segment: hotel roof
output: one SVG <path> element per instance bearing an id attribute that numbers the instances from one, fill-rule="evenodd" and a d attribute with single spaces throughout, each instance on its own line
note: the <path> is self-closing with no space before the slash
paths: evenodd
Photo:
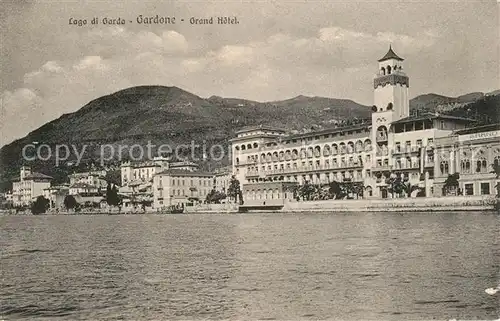
<path id="1" fill-rule="evenodd" d="M 36 172 L 32 172 L 25 177 L 24 180 L 49 180 L 53 179 L 52 177 L 41 173 Z M 20 177 L 16 177 L 16 178 L 12 180 L 16 181 L 20 181 Z"/>
<path id="2" fill-rule="evenodd" d="M 193 171 L 178 169 L 167 169 L 165 170 L 155 174 L 154 176 L 162 175 L 175 176 L 179 176 L 198 177 L 212 177 L 215 175 L 214 173 L 198 171 Z"/>
<path id="3" fill-rule="evenodd" d="M 252 131 L 259 130 L 267 130 L 284 133 L 286 132 L 286 130 L 269 126 L 265 125 L 258 125 L 254 126 L 250 126 L 244 127 L 239 130 L 236 131 L 236 134 Z"/>
<path id="4" fill-rule="evenodd" d="M 443 119 L 454 120 L 462 122 L 475 122 L 475 120 L 467 118 L 460 117 L 448 115 L 444 115 L 436 113 L 424 113 L 424 114 L 413 116 L 406 117 L 392 123 L 394 124 L 398 124 L 416 121 L 423 120 L 439 119 Z"/>
<path id="5" fill-rule="evenodd" d="M 335 127 L 324 129 L 317 131 L 313 131 L 305 133 L 295 134 L 290 135 L 283 138 L 282 140 L 287 140 L 307 137 L 312 136 L 321 135 L 325 134 L 341 132 L 357 130 L 368 128 L 371 126 L 371 121 L 367 121 L 366 123 L 357 125 L 352 125 L 340 127 Z"/>
<path id="6" fill-rule="evenodd" d="M 496 124 L 491 124 L 480 126 L 464 129 L 455 131 L 454 134 L 457 135 L 462 135 L 473 134 L 483 132 L 491 131 L 500 130 L 500 123 L 494 123 Z"/>

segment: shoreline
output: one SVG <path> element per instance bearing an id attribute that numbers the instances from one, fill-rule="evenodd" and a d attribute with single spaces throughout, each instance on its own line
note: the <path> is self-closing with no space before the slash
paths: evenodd
<path id="1" fill-rule="evenodd" d="M 65 211 L 53 212 L 48 212 L 40 215 L 143 215 L 147 214 L 166 215 L 201 214 L 218 214 L 259 213 L 297 213 L 320 212 L 338 213 L 353 212 L 441 212 L 464 211 L 486 211 L 499 212 L 500 199 L 490 196 L 451 196 L 453 197 L 429 198 L 366 199 L 354 200 L 326 200 L 306 201 L 284 200 L 267 200 L 267 203 L 259 201 L 250 201 L 240 206 L 233 204 L 205 204 L 201 206 L 186 207 L 184 213 L 176 214 L 162 213 L 150 208 L 140 212 L 116 211 L 107 209 L 90 211 L 70 212 Z M 0 215 L 32 215 L 30 211 L 16 213 L 12 211 L 0 211 Z"/>

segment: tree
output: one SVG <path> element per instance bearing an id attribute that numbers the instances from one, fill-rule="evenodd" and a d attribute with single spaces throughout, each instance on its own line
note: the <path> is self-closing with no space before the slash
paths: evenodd
<path id="1" fill-rule="evenodd" d="M 331 197 L 332 198 L 336 198 L 336 199 L 340 198 L 342 194 L 342 190 L 341 186 L 338 182 L 334 181 L 330 183 L 329 184 L 329 193 Z"/>
<path id="2" fill-rule="evenodd" d="M 116 185 L 111 186 L 111 183 L 108 183 L 106 193 L 106 201 L 108 205 L 113 206 L 119 206 L 121 202 L 121 201 L 118 195 L 118 190 L 116 186 Z"/>
<path id="3" fill-rule="evenodd" d="M 214 189 L 212 189 L 208 194 L 206 198 L 206 202 L 210 204 L 216 203 L 214 204 L 220 204 L 221 201 L 226 198 L 226 194 L 222 192 L 218 191 L 217 191 Z"/>
<path id="4" fill-rule="evenodd" d="M 242 194 L 240 187 L 240 183 L 238 179 L 233 175 L 231 178 L 228 189 L 228 193 L 227 193 L 230 198 L 235 200 L 236 202 L 239 198 L 240 205 L 243 201 Z"/>
<path id="5" fill-rule="evenodd" d="M 399 197 L 401 197 L 403 193 L 407 195 L 411 194 L 410 193 L 411 187 L 409 183 L 405 183 L 401 177 L 400 175 L 395 174 L 391 174 L 389 178 L 385 181 L 388 186 L 387 191 L 391 193 L 393 197 L 396 195 Z"/>
<path id="6" fill-rule="evenodd" d="M 121 185 L 121 171 L 119 170 L 109 170 L 111 171 L 107 171 L 105 177 L 103 178 L 108 184 Z"/>
<path id="7" fill-rule="evenodd" d="M 459 177 L 460 179 L 459 173 L 453 173 L 455 174 L 450 174 L 445 181 L 443 187 L 443 194 L 446 195 L 456 195 L 459 185 Z"/>
<path id="8" fill-rule="evenodd" d="M 298 193 L 299 197 L 303 198 L 305 200 L 311 200 L 312 197 L 316 190 L 315 186 L 310 183 L 309 181 L 305 181 L 305 183 L 299 187 Z"/>
<path id="9" fill-rule="evenodd" d="M 31 210 L 32 214 L 36 215 L 45 213 L 49 206 L 49 202 L 51 202 L 43 196 L 38 196 L 36 200 L 31 206 Z"/>
<path id="10" fill-rule="evenodd" d="M 65 207 L 69 210 L 70 209 L 75 209 L 78 205 L 77 201 L 76 200 L 73 195 L 66 195 L 63 202 Z"/>

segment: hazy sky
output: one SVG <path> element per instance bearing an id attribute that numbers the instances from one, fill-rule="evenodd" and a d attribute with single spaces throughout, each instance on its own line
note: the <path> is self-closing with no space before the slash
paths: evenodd
<path id="1" fill-rule="evenodd" d="M 0 0 L 0 146 L 66 113 L 75 111 L 91 100 L 127 87 L 138 85 L 174 85 L 203 97 L 214 95 L 244 98 L 261 101 L 285 99 L 300 95 L 346 98 L 368 105 L 372 104 L 373 90 L 372 83 L 379 58 L 385 54 L 390 43 L 398 54 L 404 58 L 406 70 L 410 78 L 411 97 L 430 92 L 451 96 L 477 91 L 488 92 L 499 88 L 499 4 L 495 1 L 361 1 L 152 1 L 89 1 L 85 2 Z M 190 17 L 204 18 L 228 15 L 238 17 L 239 25 L 190 25 Z M 140 25 L 135 22 L 138 15 L 176 16 L 176 25 Z M 123 26 L 89 25 L 92 17 L 124 18 L 128 23 Z M 69 26 L 69 17 L 87 20 L 87 27 Z"/>

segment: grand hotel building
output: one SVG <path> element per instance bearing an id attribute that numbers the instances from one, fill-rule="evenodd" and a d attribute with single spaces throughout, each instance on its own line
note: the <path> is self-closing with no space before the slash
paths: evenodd
<path id="1" fill-rule="evenodd" d="M 405 73 L 402 59 L 390 47 L 388 53 L 378 61 L 378 71 L 374 79 L 374 103 L 371 120 L 359 125 L 291 135 L 280 129 L 264 126 L 258 126 L 241 129 L 231 141 L 233 174 L 238 178 L 243 187 L 245 204 L 272 204 L 291 197 L 284 186 L 291 184 L 302 184 L 306 181 L 316 184 L 324 184 L 334 181 L 362 182 L 365 188 L 364 198 L 388 198 L 386 179 L 391 175 L 400 175 L 412 185 L 418 185 L 426 196 L 439 195 L 434 187 L 434 181 L 438 176 L 440 186 L 451 169 L 444 170 L 442 155 L 438 157 L 436 140 L 446 142 L 448 136 L 454 142 L 459 132 L 473 125 L 473 121 L 469 119 L 437 114 L 410 115 L 409 102 L 409 78 Z M 492 161 L 495 157 L 488 152 L 488 156 Z"/>

